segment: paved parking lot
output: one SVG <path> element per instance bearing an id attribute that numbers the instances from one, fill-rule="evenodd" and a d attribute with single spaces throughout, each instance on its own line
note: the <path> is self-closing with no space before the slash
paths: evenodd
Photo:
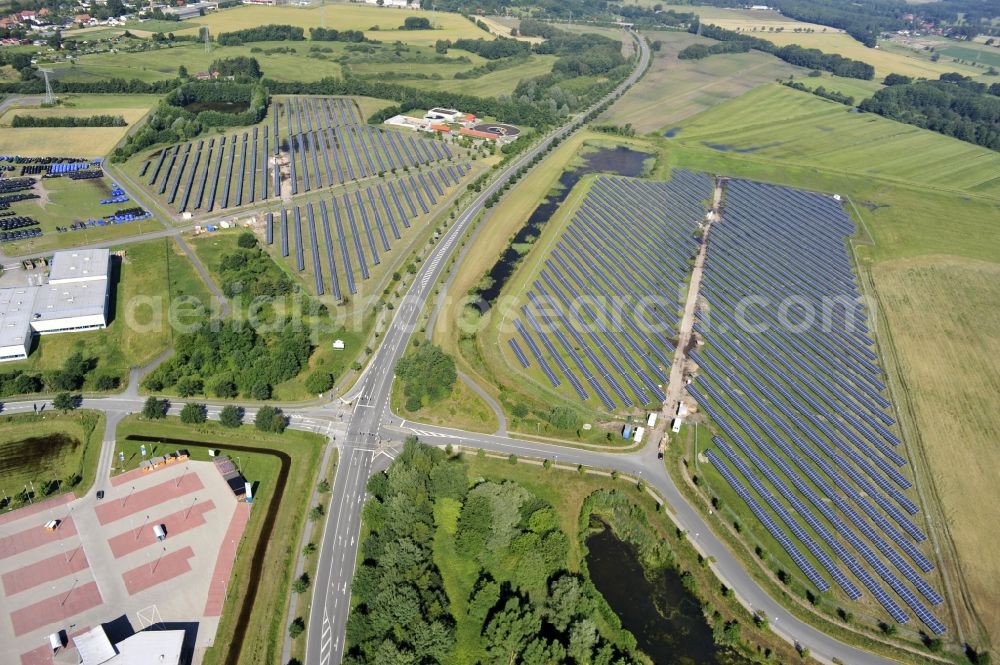
<path id="1" fill-rule="evenodd" d="M 77 501 L 66 495 L 0 516 L 0 663 L 43 665 L 53 662 L 47 635 L 59 630 L 74 634 L 125 615 L 137 631 L 147 626 L 153 617 L 162 622 L 198 622 L 197 647 L 207 647 L 213 643 L 236 550 L 249 517 L 250 505 L 238 502 L 211 462 L 176 462 L 144 475 L 137 470 L 97 484 L 89 495 Z M 159 542 L 152 529 L 161 524 L 168 535 Z M 43 526 L 50 520 L 61 520 L 58 528 L 50 533 Z M 105 490 L 104 499 L 96 500 L 96 489 Z"/>

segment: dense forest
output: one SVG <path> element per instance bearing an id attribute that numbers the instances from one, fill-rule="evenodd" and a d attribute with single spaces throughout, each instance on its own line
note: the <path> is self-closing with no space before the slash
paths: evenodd
<path id="1" fill-rule="evenodd" d="M 861 103 L 860 108 L 895 120 L 927 129 L 996 150 L 1000 150 L 1000 98 L 994 96 L 986 85 L 957 74 L 943 74 L 938 81 L 921 80 L 908 83 L 898 83 L 882 89 Z"/>
<path id="2" fill-rule="evenodd" d="M 580 665 L 626 665 L 637 662 L 633 637 L 619 628 L 616 619 L 589 581 L 566 570 L 569 541 L 552 506 L 513 482 L 470 481 L 465 463 L 441 450 L 421 445 L 411 436 L 400 455 L 385 474 L 376 474 L 368 483 L 369 500 L 363 513 L 368 534 L 361 544 L 361 562 L 353 582 L 354 608 L 348 621 L 346 664 L 405 663 L 449 663 L 458 649 L 470 659 L 488 665 L 512 665 L 556 662 Z M 453 580 L 449 587 L 461 594 L 450 598 L 444 578 Z"/>
<path id="3" fill-rule="evenodd" d="M 844 57 L 838 54 L 828 54 L 814 48 L 804 48 L 795 44 L 779 47 L 769 41 L 743 33 L 728 30 L 714 25 L 694 24 L 689 28 L 689 32 L 698 33 L 710 38 L 725 42 L 743 42 L 753 49 L 769 53 L 791 64 L 811 69 L 827 71 L 839 76 L 867 80 L 874 79 L 874 67 L 867 63 Z"/>

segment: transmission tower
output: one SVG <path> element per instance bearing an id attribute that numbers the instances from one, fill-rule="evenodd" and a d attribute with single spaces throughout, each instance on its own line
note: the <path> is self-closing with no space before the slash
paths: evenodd
<path id="1" fill-rule="evenodd" d="M 50 81 L 49 75 L 53 73 L 53 69 L 39 68 L 39 70 L 43 75 L 45 83 L 46 91 L 43 103 L 47 105 L 55 104 L 56 100 Z"/>
<path id="2" fill-rule="evenodd" d="M 203 28 L 205 50 L 206 54 L 210 53 L 211 47 L 210 42 L 210 38 L 209 29 L 206 27 Z"/>

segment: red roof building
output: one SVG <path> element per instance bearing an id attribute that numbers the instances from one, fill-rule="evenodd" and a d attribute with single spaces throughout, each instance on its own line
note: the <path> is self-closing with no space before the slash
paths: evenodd
<path id="1" fill-rule="evenodd" d="M 491 140 L 497 140 L 501 137 L 497 134 L 467 128 L 463 128 L 459 130 L 461 134 L 475 138 L 479 138 Z"/>

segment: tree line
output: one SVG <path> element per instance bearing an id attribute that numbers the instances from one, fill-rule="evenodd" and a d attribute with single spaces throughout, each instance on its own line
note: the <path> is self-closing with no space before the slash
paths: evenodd
<path id="1" fill-rule="evenodd" d="M 873 80 L 875 71 L 873 66 L 864 62 L 844 57 L 838 54 L 828 54 L 814 48 L 804 48 L 795 44 L 779 47 L 770 41 L 742 33 L 729 30 L 710 24 L 695 23 L 689 28 L 689 32 L 701 35 L 724 42 L 745 42 L 750 48 L 769 53 L 791 64 L 811 69 L 827 71 L 839 76 L 864 80 Z"/>
<path id="2" fill-rule="evenodd" d="M 789 80 L 787 81 L 781 81 L 782 85 L 801 91 L 810 93 L 822 98 L 837 102 L 849 106 L 854 106 L 854 97 L 836 91 L 828 90 L 823 86 L 819 86 L 814 89 L 809 88 L 800 82 Z"/>
<path id="3" fill-rule="evenodd" d="M 900 82 L 877 91 L 873 96 L 860 104 L 860 109 L 915 126 L 933 130 L 939 133 L 995 150 L 1000 150 L 1000 98 L 994 95 L 1000 94 L 1000 85 L 994 84 L 990 87 L 956 73 L 944 74 L 936 81 L 921 80 L 905 83 Z"/>
<path id="4" fill-rule="evenodd" d="M 10 125 L 15 128 L 48 127 L 123 127 L 127 126 L 125 119 L 119 115 L 100 114 L 86 117 L 66 116 L 29 116 L 15 115 Z"/>
<path id="5" fill-rule="evenodd" d="M 226 46 L 237 46 L 251 42 L 274 41 L 305 41 L 304 28 L 285 24 L 268 24 L 240 30 L 220 33 L 216 39 L 218 44 Z"/>
<path id="6" fill-rule="evenodd" d="M 340 42 L 359 43 L 369 41 L 365 36 L 363 32 L 359 30 L 340 30 L 329 28 L 315 28 L 310 28 L 310 40 L 315 41 L 325 41 Z"/>

